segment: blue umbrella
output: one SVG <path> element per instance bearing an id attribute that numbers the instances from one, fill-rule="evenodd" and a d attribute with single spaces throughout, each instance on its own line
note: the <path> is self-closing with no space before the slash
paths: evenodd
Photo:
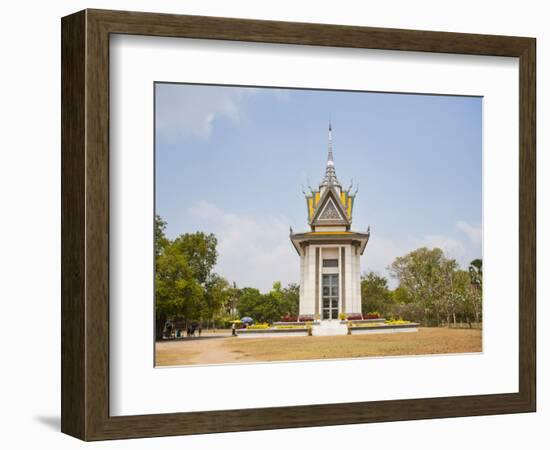
<path id="1" fill-rule="evenodd" d="M 255 321 L 250 317 L 246 316 L 248 317 L 245 317 L 241 318 L 241 322 L 246 323 L 251 323 Z"/>

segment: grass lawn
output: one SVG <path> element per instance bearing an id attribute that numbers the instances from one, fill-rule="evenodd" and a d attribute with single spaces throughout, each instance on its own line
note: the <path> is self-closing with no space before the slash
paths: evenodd
<path id="1" fill-rule="evenodd" d="M 316 337 L 303 337 L 244 339 L 225 337 L 214 339 L 189 339 L 156 343 L 156 364 L 160 366 L 201 364 L 215 364 L 249 362 L 256 362 L 363 357 L 437 354 L 450 353 L 470 353 L 482 351 L 481 329 L 420 328 L 417 333 L 396 333 L 364 335 Z"/>

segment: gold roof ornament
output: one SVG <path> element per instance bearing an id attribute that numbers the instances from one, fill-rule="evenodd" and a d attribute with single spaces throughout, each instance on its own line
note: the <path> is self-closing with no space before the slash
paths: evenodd
<path id="1" fill-rule="evenodd" d="M 328 155 L 324 178 L 319 185 L 319 189 L 312 189 L 308 182 L 309 194 L 304 192 L 306 199 L 308 215 L 308 223 L 313 227 L 317 221 L 325 223 L 317 223 L 317 225 L 344 225 L 349 228 L 351 224 L 353 204 L 357 189 L 352 193 L 353 185 L 353 181 L 348 189 L 342 189 L 342 186 L 337 177 L 335 167 L 333 151 L 332 126 L 329 121 L 328 134 Z"/>
<path id="2" fill-rule="evenodd" d="M 329 121 L 328 134 L 328 154 L 325 175 L 318 188 L 314 189 L 307 182 L 307 192 L 302 188 L 306 201 L 308 214 L 308 222 L 312 231 L 301 233 L 294 233 L 290 227 L 290 238 L 297 252 L 301 254 L 305 247 L 311 244 L 350 244 L 355 247 L 359 253 L 363 253 L 370 237 L 370 226 L 365 233 L 351 231 L 353 205 L 358 189 L 357 184 L 353 193 L 354 186 L 352 181 L 348 189 L 343 189 L 336 175 L 333 151 L 332 126 Z"/>

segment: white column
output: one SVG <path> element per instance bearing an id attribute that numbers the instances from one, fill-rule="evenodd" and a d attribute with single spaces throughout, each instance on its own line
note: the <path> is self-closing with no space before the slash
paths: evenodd
<path id="1" fill-rule="evenodd" d="M 300 287 L 301 294 L 300 296 L 299 315 L 311 314 L 312 296 L 312 287 L 314 284 L 314 278 L 312 281 L 312 271 L 311 267 L 312 261 L 312 253 L 314 253 L 314 249 L 310 246 L 306 246 L 304 249 L 304 255 L 303 255 L 301 272 L 302 274 L 301 278 L 303 286 Z"/>
<path id="2" fill-rule="evenodd" d="M 354 305 L 354 292 L 353 285 L 354 287 L 355 278 L 353 270 L 353 261 L 354 261 L 352 252 L 354 248 L 348 243 L 345 247 L 345 286 L 346 308 L 346 313 L 355 312 Z"/>
<path id="3" fill-rule="evenodd" d="M 314 302 L 317 302 L 318 306 L 318 311 L 321 317 L 322 317 L 322 284 L 323 262 L 323 246 L 319 247 L 319 259 L 317 267 L 318 267 L 318 284 L 317 288 L 319 293 L 319 298 L 315 300 L 315 292 L 314 295 Z M 315 305 L 314 307 L 314 313 L 315 311 Z"/>
<path id="4" fill-rule="evenodd" d="M 301 314 L 308 314 L 306 315 L 314 314 L 315 285 L 315 246 L 308 245 L 307 250 L 307 259 L 306 263 L 307 281 L 305 288 L 305 298 L 304 307 L 302 311 L 301 309 Z"/>
<path id="5" fill-rule="evenodd" d="M 299 301 L 299 312 L 302 310 L 305 299 L 305 288 L 307 281 L 306 263 L 307 253 L 307 247 L 301 249 L 302 251 L 300 255 L 300 278 Z"/>
<path id="6" fill-rule="evenodd" d="M 360 277 L 361 273 L 360 264 L 360 255 L 358 251 L 356 255 L 354 255 L 355 265 L 355 278 L 356 280 L 354 288 L 355 288 L 355 294 L 356 308 L 357 312 L 362 312 L 361 309 L 361 298 Z"/>

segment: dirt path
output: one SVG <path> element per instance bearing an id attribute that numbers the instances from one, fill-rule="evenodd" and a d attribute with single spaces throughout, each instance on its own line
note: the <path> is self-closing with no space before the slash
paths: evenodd
<path id="1" fill-rule="evenodd" d="M 176 341 L 158 342 L 156 345 L 156 361 L 157 365 L 203 365 L 210 364 L 231 363 L 239 361 L 240 357 L 239 353 L 228 348 L 226 343 L 236 338 L 228 337 L 219 337 L 214 338 L 209 338 L 187 339 Z"/>
<path id="2" fill-rule="evenodd" d="M 417 333 L 398 333 L 366 335 L 316 337 L 300 337 L 252 339 L 239 339 L 232 337 L 228 333 L 223 336 L 218 335 L 207 337 L 186 339 L 175 341 L 156 342 L 156 362 L 157 366 L 182 365 L 203 365 L 251 362 L 320 359 L 329 359 L 382 356 L 419 355 L 454 353 L 474 353 L 482 351 L 482 330 L 435 328 L 421 328 Z"/>
<path id="3" fill-rule="evenodd" d="M 236 338 L 227 337 L 229 338 L 220 338 L 208 340 L 201 344 L 201 351 L 192 357 L 190 364 L 210 364 L 231 363 L 239 361 L 239 353 L 231 350 L 227 346 L 227 342 Z"/>

